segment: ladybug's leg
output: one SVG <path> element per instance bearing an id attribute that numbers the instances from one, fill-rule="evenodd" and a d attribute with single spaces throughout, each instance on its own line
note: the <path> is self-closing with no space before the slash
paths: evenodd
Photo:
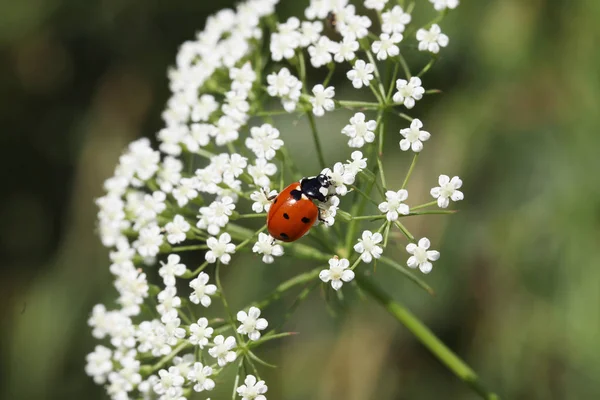
<path id="1" fill-rule="evenodd" d="M 275 194 L 271 196 L 268 195 L 268 192 L 264 187 L 261 189 L 267 200 L 271 201 L 275 199 L 276 198 L 278 194 Z"/>
<path id="2" fill-rule="evenodd" d="M 326 223 L 325 217 L 324 219 L 322 215 L 323 211 L 322 209 L 318 207 L 318 219 L 320 222 L 326 224 L 324 225 L 328 225 Z"/>

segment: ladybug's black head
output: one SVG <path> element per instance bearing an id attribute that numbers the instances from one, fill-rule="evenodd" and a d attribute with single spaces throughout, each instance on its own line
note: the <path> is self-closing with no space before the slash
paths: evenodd
<path id="1" fill-rule="evenodd" d="M 311 199 L 320 201 L 324 203 L 327 199 L 328 190 L 327 189 L 331 184 L 330 178 L 327 175 L 321 174 L 315 177 L 302 179 L 300 183 L 302 193 Z"/>
<path id="2" fill-rule="evenodd" d="M 319 174 L 316 178 L 321 186 L 327 188 L 331 185 L 331 183 L 330 179 L 327 175 L 321 174 Z"/>

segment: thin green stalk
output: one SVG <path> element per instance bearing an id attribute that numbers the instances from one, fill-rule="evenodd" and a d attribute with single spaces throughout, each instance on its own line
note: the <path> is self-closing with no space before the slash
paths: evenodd
<path id="1" fill-rule="evenodd" d="M 428 72 L 430 68 L 434 65 L 438 58 L 439 57 L 433 57 L 423 68 L 417 75 L 417 77 L 421 77 L 422 76 L 427 72 Z"/>
<path id="2" fill-rule="evenodd" d="M 326 166 L 321 145 L 316 126 L 316 123 L 313 114 L 309 111 L 306 113 L 309 120 L 310 125 L 314 143 L 316 148 L 318 158 L 321 169 L 324 169 Z"/>
<path id="3" fill-rule="evenodd" d="M 335 103 L 341 107 L 344 108 L 354 109 L 358 108 L 363 109 L 380 109 L 381 105 L 378 103 L 358 101 L 342 100 L 336 100 Z"/>
<path id="4" fill-rule="evenodd" d="M 270 304 L 275 301 L 281 298 L 283 294 L 292 288 L 296 286 L 304 284 L 316 279 L 322 269 L 321 267 L 312 270 L 296 276 L 280 284 L 267 298 L 260 302 L 253 304 L 255 306 L 262 309 Z"/>
<path id="5" fill-rule="evenodd" d="M 333 74 L 335 70 L 335 64 L 336 63 L 332 62 L 327 65 L 329 71 L 323 83 L 323 86 L 326 87 L 331 79 Z"/>
<path id="6" fill-rule="evenodd" d="M 220 270 L 221 262 L 217 260 L 217 264 L 215 274 L 215 281 L 219 294 L 220 299 L 227 314 L 230 326 L 233 330 L 236 337 L 237 343 L 242 343 L 243 341 L 239 333 L 238 334 L 236 324 L 234 318 L 225 296 L 221 282 L 220 277 Z"/>
<path id="7" fill-rule="evenodd" d="M 231 219 L 233 220 L 242 219 L 247 218 L 245 219 L 252 218 L 266 218 L 267 214 L 265 213 L 252 213 L 250 214 L 239 214 L 235 215 L 234 213 L 235 217 Z"/>
<path id="8" fill-rule="evenodd" d="M 373 299 L 386 309 L 391 315 L 413 333 L 418 340 L 427 348 L 451 371 L 460 379 L 468 385 L 485 400 L 499 400 L 499 396 L 490 391 L 484 386 L 475 372 L 432 333 L 430 329 L 426 326 L 407 309 L 402 305 L 395 301 L 370 279 L 362 275 L 357 275 L 356 280 L 360 288 L 370 295 Z"/>
<path id="9" fill-rule="evenodd" d="M 414 242 L 415 240 L 414 236 L 410 233 L 404 225 L 398 221 L 395 221 L 394 223 L 411 242 Z"/>
<path id="10" fill-rule="evenodd" d="M 378 69 L 377 64 L 371 52 L 368 47 L 367 47 L 366 51 L 365 51 L 370 63 L 373 64 L 375 77 L 378 84 L 381 96 L 380 101 L 383 105 L 384 101 L 383 100 L 386 94 L 383 85 L 382 81 L 381 76 Z"/>
<path id="11" fill-rule="evenodd" d="M 354 192 L 355 191 L 365 199 L 368 201 L 370 201 L 373 205 L 378 206 L 378 203 L 369 196 L 364 192 L 354 185 L 350 185 L 350 186 Z M 352 219 L 357 219 L 355 218 L 354 218 Z"/>
<path id="12" fill-rule="evenodd" d="M 412 76 L 409 68 L 407 63 L 402 54 L 399 54 L 398 58 L 399 58 L 401 64 L 405 74 L 407 80 L 409 80 L 411 77 Z"/>
<path id="13" fill-rule="evenodd" d="M 412 161 L 406 176 L 401 187 L 401 189 L 404 189 L 405 188 L 412 173 L 416 164 L 416 162 L 418 158 L 419 153 L 415 153 L 415 154 Z"/>
<path id="14" fill-rule="evenodd" d="M 395 87 L 396 87 L 395 83 L 396 81 L 399 69 L 399 63 L 395 63 L 394 68 L 394 69 L 390 83 L 390 84 L 386 98 L 386 103 L 390 103 L 390 99 L 392 99 L 393 92 Z"/>
<path id="15" fill-rule="evenodd" d="M 257 231 L 250 237 L 245 240 L 238 245 L 237 245 L 235 250 L 237 251 L 243 248 L 256 236 L 265 230 L 268 227 L 265 225 L 262 227 Z"/>
<path id="16" fill-rule="evenodd" d="M 435 215 L 450 214 L 454 214 L 458 212 L 458 210 L 424 210 L 426 211 L 412 212 L 412 211 L 404 217 L 421 215 Z"/>
<path id="17" fill-rule="evenodd" d="M 208 249 L 208 246 L 204 244 L 200 245 L 195 245 L 181 246 L 171 247 L 170 252 L 180 252 L 196 250 L 201 250 Z"/>
<path id="18" fill-rule="evenodd" d="M 437 205 L 437 200 L 434 200 L 434 201 L 423 204 L 413 207 L 411 207 L 411 211 L 419 209 L 428 207 L 433 205 Z"/>
<path id="19" fill-rule="evenodd" d="M 435 294 L 434 290 L 423 280 L 415 275 L 409 270 L 405 267 L 399 263 L 387 257 L 383 256 L 378 259 L 383 263 L 395 269 L 404 275 L 410 280 L 426 291 L 430 295 L 434 296 Z M 388 229 L 385 233 L 389 233 Z"/>
<path id="20" fill-rule="evenodd" d="M 352 217 L 352 220 L 372 220 L 385 219 L 386 217 L 386 215 L 371 215 L 367 216 L 362 216 Z"/>

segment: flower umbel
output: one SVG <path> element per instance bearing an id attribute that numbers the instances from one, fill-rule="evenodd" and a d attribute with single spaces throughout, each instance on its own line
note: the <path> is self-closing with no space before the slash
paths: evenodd
<path id="1" fill-rule="evenodd" d="M 387 246 L 406 246 L 409 267 L 428 274 L 439 257 L 425 237 L 417 241 L 402 219 L 426 218 L 425 214 L 450 214 L 455 210 L 442 210 L 463 199 L 461 178 L 442 175 L 430 193 L 436 201 L 409 205 L 407 187 L 414 199 L 422 198 L 413 171 L 430 135 L 421 121 L 408 114 L 438 88 L 422 88 L 441 48 L 449 46 L 449 39 L 441 30 L 445 14 L 458 6 L 458 0 L 432 0 L 429 12 L 440 11 L 431 22 L 419 26 L 422 16 L 412 16 L 414 5 L 381 0 L 310 0 L 302 15 L 281 20 L 276 13 L 277 0 L 247 0 L 208 18 L 202 30 L 180 46 L 168 75 L 169 98 L 165 102 L 156 148 L 147 137 L 131 142 L 120 157 L 113 174 L 104 184 L 105 195 L 97 199 L 99 236 L 109 253 L 116 297 L 110 305 L 95 305 L 88 321 L 94 338 L 103 341 L 87 356 L 85 370 L 115 400 L 130 398 L 177 400 L 224 385 L 231 395 L 230 377 L 236 376 L 232 391 L 244 400 L 266 400 L 267 387 L 256 366 L 269 364 L 260 355 L 264 342 L 276 343 L 293 333 L 280 330 L 284 321 L 322 280 L 338 292 L 322 301 L 346 302 L 345 292 L 361 288 L 400 320 L 405 317 L 376 289 L 374 269 L 392 267 L 431 293 L 422 275 L 401 266 Z M 238 290 L 234 312 L 228 294 L 242 276 L 251 290 Z M 429 347 L 439 358 L 448 356 L 438 341 Z M 282 317 L 270 314 L 289 307 L 271 306 L 278 301 L 293 305 Z M 393 130 L 399 120 L 411 122 L 397 137 Z M 399 138 L 400 149 L 411 153 L 391 154 L 390 149 Z M 283 282 L 271 281 L 282 271 L 293 275 Z M 271 291 L 263 300 L 243 296 Z M 291 268 L 293 258 L 302 259 L 302 269 Z M 436 226 L 423 223 L 422 229 L 431 230 Z M 265 232 L 275 232 L 284 244 Z"/>

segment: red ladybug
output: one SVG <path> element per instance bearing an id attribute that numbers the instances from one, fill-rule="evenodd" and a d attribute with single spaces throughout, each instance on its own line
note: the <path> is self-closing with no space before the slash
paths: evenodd
<path id="1" fill-rule="evenodd" d="M 325 202 L 328 197 L 328 188 L 331 184 L 330 179 L 325 175 L 321 174 L 311 178 L 305 178 L 288 186 L 280 193 L 275 198 L 269 210 L 267 218 L 267 228 L 271 236 L 276 239 L 286 242 L 291 242 L 296 240 L 305 235 L 320 216 L 319 208 L 313 201 Z"/>

